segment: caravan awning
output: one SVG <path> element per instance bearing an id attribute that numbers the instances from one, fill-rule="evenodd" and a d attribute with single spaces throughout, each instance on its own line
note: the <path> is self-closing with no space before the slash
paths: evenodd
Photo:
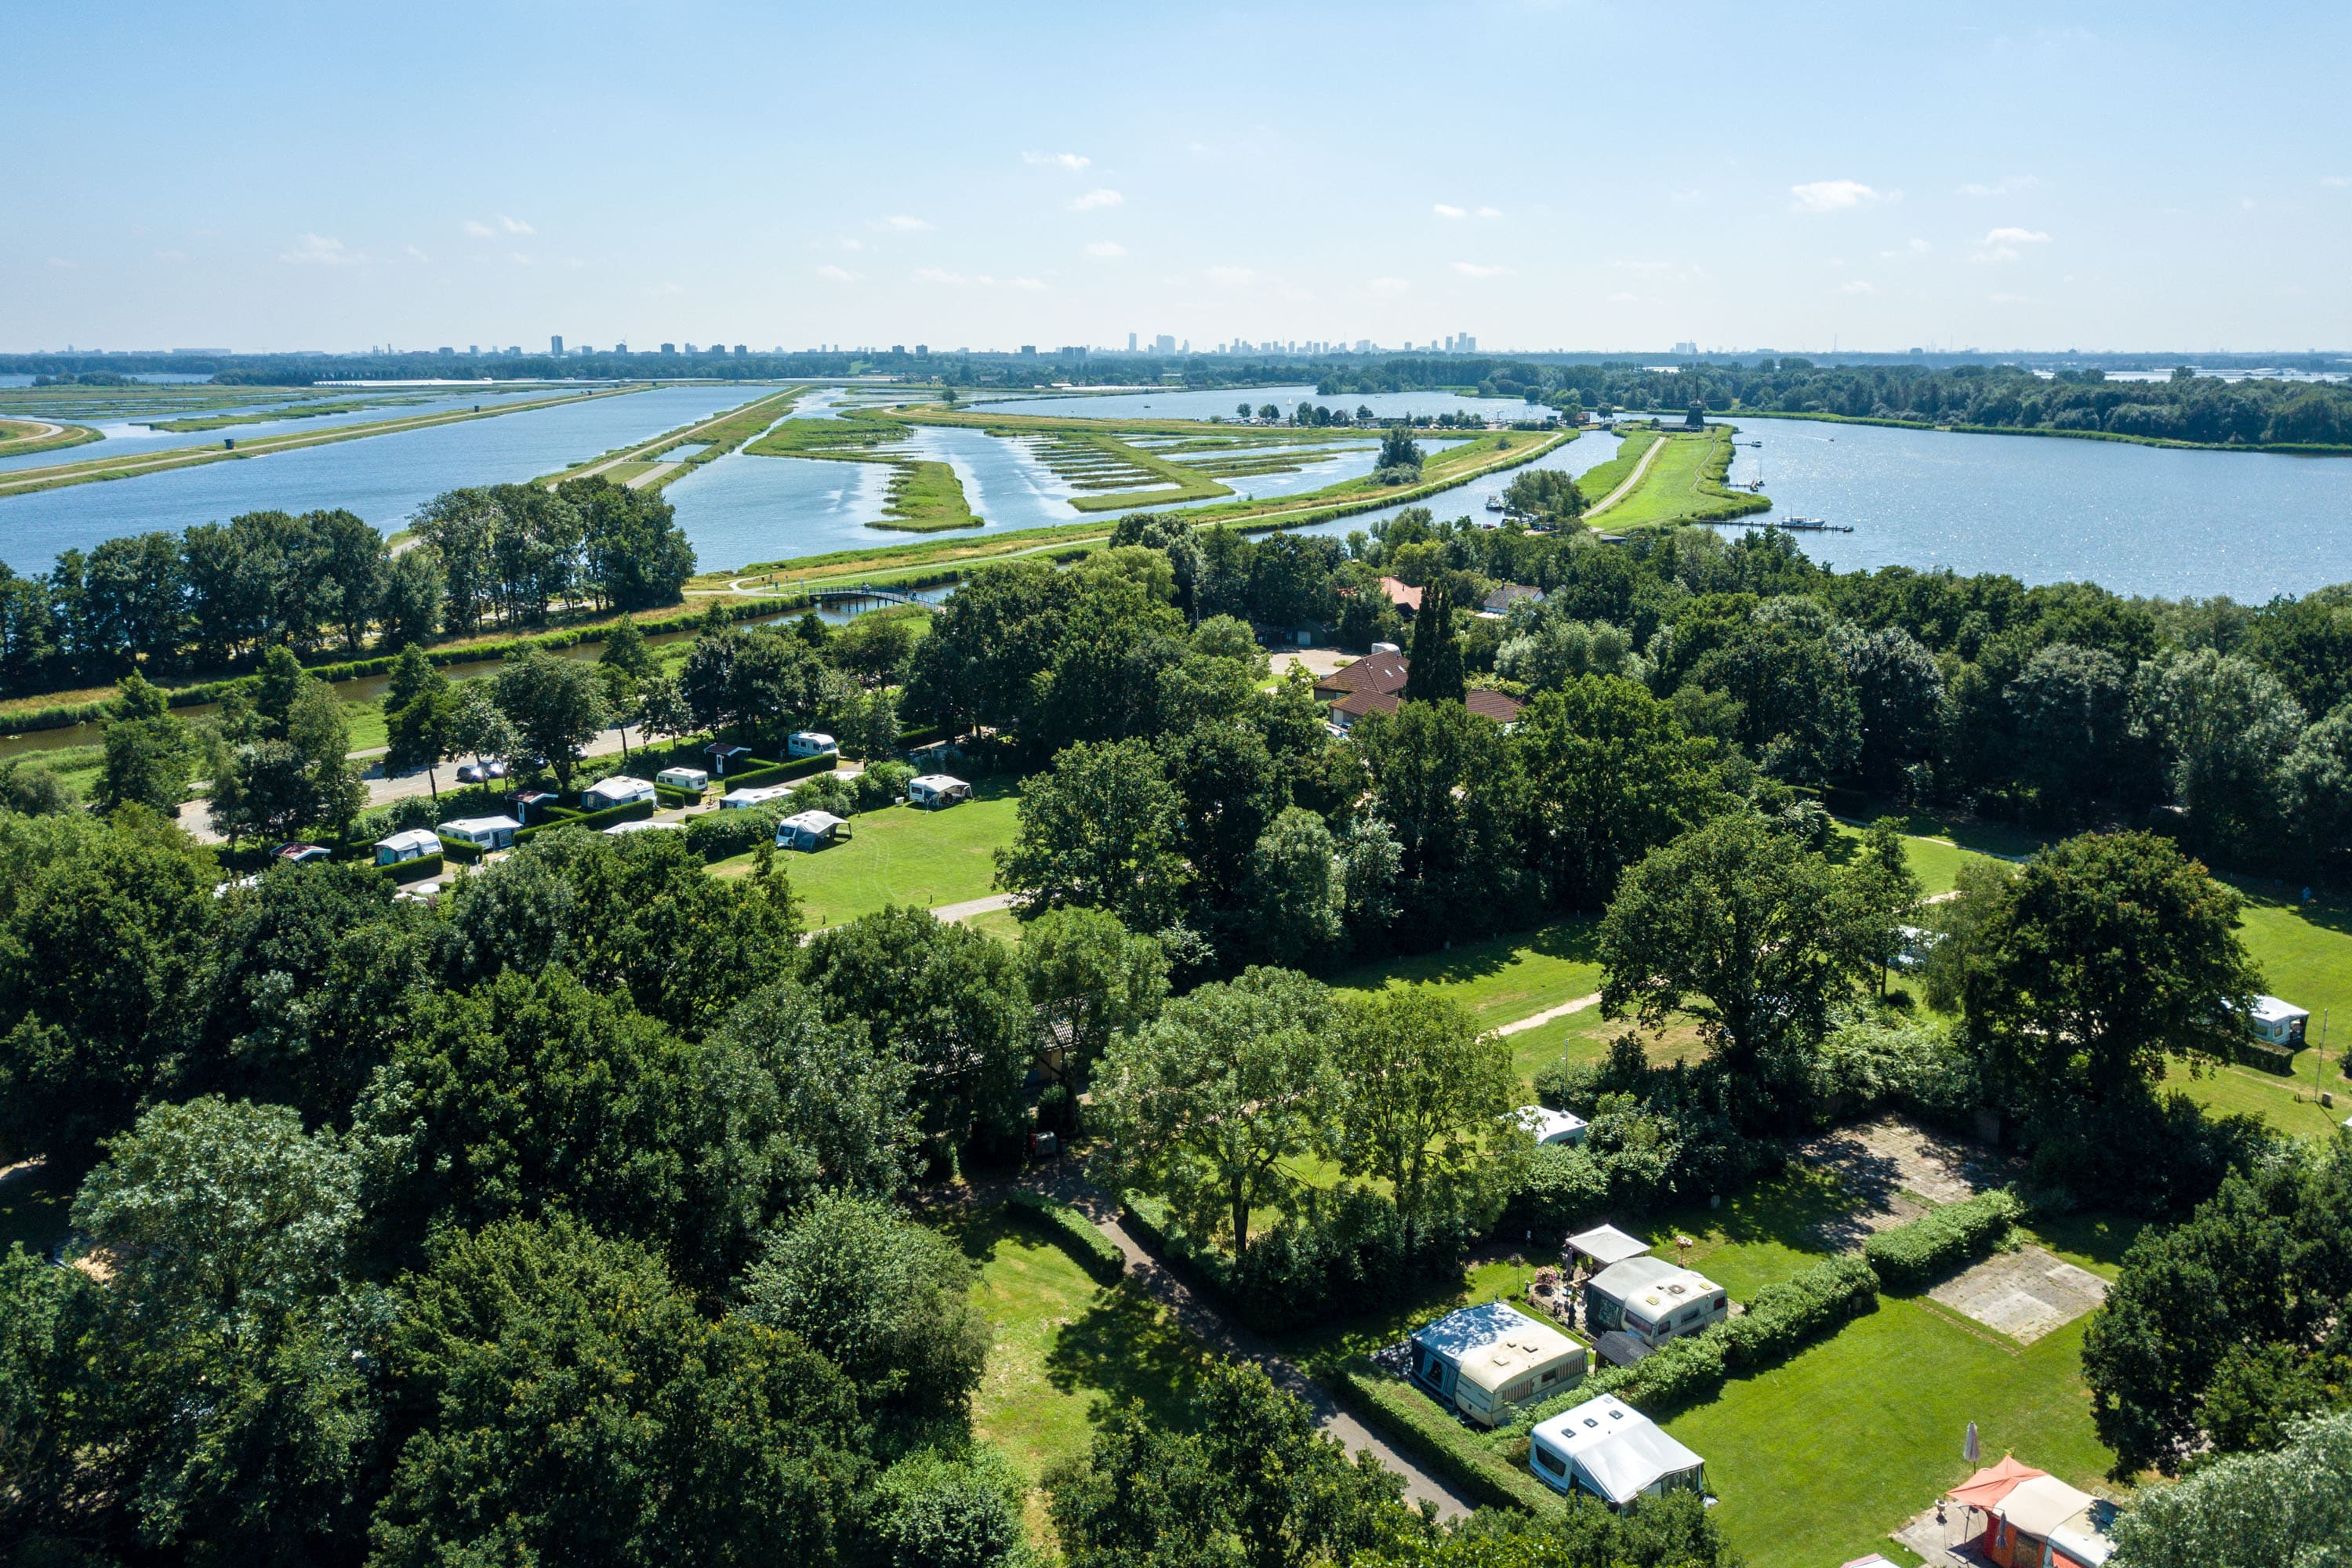
<path id="1" fill-rule="evenodd" d="M 1977 1472 L 1948 1494 L 1954 1500 L 1971 1507 L 1990 1510 L 1996 1507 L 2022 1482 L 2044 1476 L 2044 1472 L 2005 1456 L 1998 1464 Z"/>
<path id="2" fill-rule="evenodd" d="M 1567 1244 L 1570 1251 L 1591 1258 L 1599 1268 L 1605 1268 L 1622 1261 L 1646 1254 L 1650 1245 L 1611 1226 L 1601 1226 L 1570 1237 Z"/>

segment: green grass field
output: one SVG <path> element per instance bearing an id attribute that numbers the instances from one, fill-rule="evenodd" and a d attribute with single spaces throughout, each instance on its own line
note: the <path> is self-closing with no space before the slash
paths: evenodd
<path id="1" fill-rule="evenodd" d="M 1638 487 L 1615 505 L 1593 514 L 1596 525 L 1614 531 L 1631 528 L 1671 526 L 1687 521 L 1727 519 L 1766 510 L 1769 503 L 1764 497 L 1726 488 L 1721 482 L 1732 449 L 1728 428 L 1712 426 L 1705 436 L 1668 435 Z M 1625 459 L 1623 448 L 1616 458 L 1578 481 L 1580 490 L 1595 502 L 1604 499 L 1632 468 L 1610 474 Z M 1639 434 L 1626 437 L 1627 448 L 1643 438 Z"/>
<path id="2" fill-rule="evenodd" d="M 788 854 L 778 858 L 803 905 L 803 919 L 812 930 L 846 921 L 892 904 L 934 907 L 985 898 L 993 893 L 994 850 L 1010 845 L 1017 828 L 1017 782 L 1000 778 L 977 781 L 972 801 L 942 810 L 926 811 L 898 805 L 851 818 L 851 839 L 814 854 Z M 711 870 L 721 876 L 741 875 L 752 865 L 750 855 L 716 862 Z"/>
<path id="3" fill-rule="evenodd" d="M 1137 1283 L 1100 1286 L 1061 1248 L 1007 1221 L 998 1205 L 964 1218 L 950 1229 L 966 1254 L 981 1266 L 972 1295 L 995 1329 L 995 1341 L 971 1408 L 974 1434 L 998 1447 L 1034 1486 L 1055 1463 L 1084 1457 L 1100 1412 L 1134 1399 L 1160 1419 L 1177 1419 L 1207 1354 Z M 1033 1489 L 1028 1515 L 1032 1540 L 1050 1539 L 1042 1497 Z"/>
<path id="4" fill-rule="evenodd" d="M 868 527 L 912 532 L 931 532 L 982 526 L 983 521 L 971 510 L 962 485 L 951 466 L 944 462 L 924 460 L 895 464 L 885 518 L 869 522 Z"/>
<path id="5" fill-rule="evenodd" d="M 1348 971 L 1333 983 L 1342 989 L 1367 991 L 1392 985 L 1430 984 L 1464 1004 L 1486 1027 L 1507 1024 L 1599 990 L 1600 968 L 1595 952 L 1593 921 L 1573 918 L 1535 930 L 1456 943 L 1450 950 L 1400 958 Z"/>
<path id="6" fill-rule="evenodd" d="M 2023 1348 L 1922 1300 L 1887 1297 L 1877 1310 L 1779 1367 L 1727 1384 L 1720 1395 L 1664 1423 L 1669 1433 L 1706 1458 L 1710 1487 L 1722 1500 L 1714 1519 L 1753 1568 L 1819 1568 L 1885 1548 L 1885 1537 L 1970 1472 L 1961 1450 L 1968 1422 L 1978 1422 L 1986 1463 L 2006 1453 L 2084 1488 L 2103 1475 L 2113 1457 L 2095 1438 L 2080 1368 L 2084 1320 Z"/>

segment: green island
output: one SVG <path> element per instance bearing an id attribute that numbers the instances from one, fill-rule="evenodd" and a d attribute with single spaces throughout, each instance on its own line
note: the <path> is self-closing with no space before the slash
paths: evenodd
<path id="1" fill-rule="evenodd" d="M 18 456 L 72 447 L 101 439 L 100 432 L 84 426 L 29 418 L 0 417 L 0 456 Z"/>

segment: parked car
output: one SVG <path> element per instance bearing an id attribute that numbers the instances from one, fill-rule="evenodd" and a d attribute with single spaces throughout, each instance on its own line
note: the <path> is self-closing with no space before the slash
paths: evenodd
<path id="1" fill-rule="evenodd" d="M 484 764 L 467 763 L 460 766 L 457 774 L 457 782 L 462 784 L 478 784 L 488 782 L 489 775 Z"/>

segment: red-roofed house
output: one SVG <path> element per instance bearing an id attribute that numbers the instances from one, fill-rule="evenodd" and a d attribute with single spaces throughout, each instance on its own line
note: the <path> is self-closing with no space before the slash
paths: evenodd
<path id="1" fill-rule="evenodd" d="M 1318 679 L 1316 688 L 1318 697 L 1328 701 L 1365 691 L 1391 694 L 1402 691 L 1407 681 L 1409 666 L 1405 655 L 1379 651 Z"/>
<path id="2" fill-rule="evenodd" d="M 1381 587 L 1392 605 L 1401 611 L 1409 614 L 1419 611 L 1423 602 L 1423 589 L 1405 584 L 1394 577 L 1383 576 L 1379 580 Z"/>

